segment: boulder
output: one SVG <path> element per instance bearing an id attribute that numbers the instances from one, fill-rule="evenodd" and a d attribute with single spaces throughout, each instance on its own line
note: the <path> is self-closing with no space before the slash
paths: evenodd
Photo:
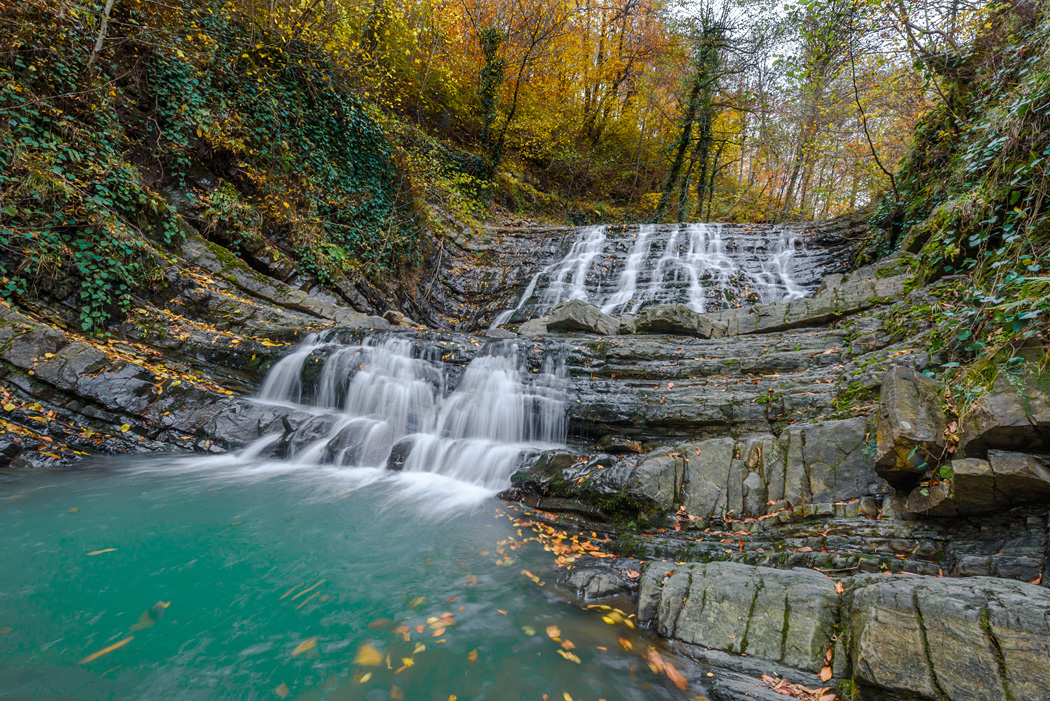
<path id="1" fill-rule="evenodd" d="M 407 438 L 395 443 L 392 448 L 386 462 L 386 469 L 391 471 L 398 472 L 402 471 L 414 446 L 414 440 Z"/>
<path id="2" fill-rule="evenodd" d="M 482 336 L 489 339 L 495 339 L 500 340 L 517 338 L 518 334 L 503 328 L 493 328 L 487 330 L 482 333 Z"/>
<path id="3" fill-rule="evenodd" d="M 636 318 L 634 333 L 690 335 L 705 338 L 719 338 L 725 336 L 726 327 L 724 323 L 699 314 L 683 303 L 646 307 Z"/>
<path id="4" fill-rule="evenodd" d="M 612 566 L 601 564 L 585 565 L 562 572 L 558 579 L 558 583 L 563 587 L 572 591 L 578 599 L 585 601 L 592 601 L 626 594 L 630 589 L 621 575 Z"/>
<path id="5" fill-rule="evenodd" d="M 813 570 L 781 570 L 729 562 L 713 562 L 708 564 L 688 563 L 672 566 L 667 563 L 654 563 L 645 570 L 640 586 L 638 618 L 641 623 L 652 623 L 658 634 L 685 642 L 762 659 L 817 673 L 826 663 L 825 655 L 832 642 L 839 602 L 834 580 Z"/>
<path id="6" fill-rule="evenodd" d="M 904 500 L 899 509 L 901 514 L 917 514 L 932 517 L 953 517 L 959 515 L 959 508 L 952 492 L 952 486 L 944 482 L 929 486 L 916 487 Z"/>
<path id="7" fill-rule="evenodd" d="M 875 454 L 875 468 L 879 475 L 895 486 L 904 488 L 912 486 L 940 460 L 945 444 L 943 433 L 947 426 L 947 419 L 940 403 L 940 385 L 911 368 L 896 366 L 886 372 L 883 378 L 877 415 L 877 442 Z"/>
<path id="8" fill-rule="evenodd" d="M 641 505 L 647 508 L 665 512 L 672 511 L 677 503 L 683 479 L 685 463 L 681 455 L 669 454 L 671 450 L 665 448 L 637 459 L 638 461 L 627 480 L 625 487 L 628 494 Z"/>
<path id="9" fill-rule="evenodd" d="M 1050 641 L 1045 624 L 1050 612 L 1050 590 L 1026 583 L 980 577 L 958 579 L 885 575 L 861 575 L 853 578 L 845 598 L 842 617 L 848 621 L 847 637 L 854 678 L 859 685 L 879 690 L 883 698 L 950 699 L 954 701 L 997 701 L 1045 698 L 1050 684 Z"/>
<path id="10" fill-rule="evenodd" d="M 544 335 L 548 334 L 547 321 L 547 317 L 540 317 L 542 318 L 532 319 L 521 324 L 518 328 L 517 332 L 520 337 L 532 337 Z"/>
<path id="11" fill-rule="evenodd" d="M 1002 376 L 994 383 L 992 391 L 978 398 L 960 417 L 959 428 L 959 450 L 967 457 L 984 457 L 989 449 L 1016 450 L 1020 449 L 1039 450 L 1050 448 L 1050 391 L 1044 390 L 1044 383 L 1039 377 L 1029 376 L 1012 383 L 1008 376 Z"/>
<path id="12" fill-rule="evenodd" d="M 546 329 L 550 332 L 561 332 L 580 331 L 602 335 L 614 335 L 618 333 L 619 325 L 619 319 L 603 313 L 596 307 L 581 300 L 573 299 L 558 304 L 547 318 Z"/>

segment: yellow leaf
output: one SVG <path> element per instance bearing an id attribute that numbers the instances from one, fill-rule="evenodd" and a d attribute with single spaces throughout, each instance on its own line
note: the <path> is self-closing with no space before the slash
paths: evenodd
<path id="1" fill-rule="evenodd" d="M 422 652 L 426 649 L 425 645 L 421 643 L 417 643 L 413 651 L 413 654 L 418 654 Z"/>
<path id="2" fill-rule="evenodd" d="M 553 625 L 546 628 L 546 632 L 549 637 L 553 639 L 558 639 L 561 633 L 559 628 Z"/>
<path id="3" fill-rule="evenodd" d="M 113 552 L 117 550 L 116 548 L 107 548 L 105 549 L 93 551 L 87 553 L 88 556 L 94 556 L 106 553 Z"/>
<path id="4" fill-rule="evenodd" d="M 125 423 L 126 424 L 122 424 L 120 428 L 121 432 L 126 432 L 130 430 L 130 425 Z"/>
<path id="5" fill-rule="evenodd" d="M 360 683 L 366 683 L 371 679 L 372 675 L 370 672 L 365 674 L 359 679 Z"/>
<path id="6" fill-rule="evenodd" d="M 16 409 L 15 405 L 8 403 L 3 406 L 4 411 L 10 412 Z"/>
<path id="7" fill-rule="evenodd" d="M 292 657 L 294 658 L 317 646 L 317 637 L 313 637 L 296 646 L 292 653 Z"/>
<path id="8" fill-rule="evenodd" d="M 78 663 L 82 665 L 90 662 L 129 643 L 133 638 L 133 636 L 129 636 L 113 644 L 86 657 Z"/>
<path id="9" fill-rule="evenodd" d="M 366 643 L 360 647 L 353 663 L 365 666 L 380 666 L 383 661 L 383 655 L 370 643 Z"/>

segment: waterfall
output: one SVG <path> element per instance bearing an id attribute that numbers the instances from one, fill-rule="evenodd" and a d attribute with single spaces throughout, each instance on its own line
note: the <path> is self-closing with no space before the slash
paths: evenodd
<path id="1" fill-rule="evenodd" d="M 626 307 L 634 298 L 637 288 L 638 275 L 643 261 L 647 254 L 649 239 L 655 229 L 655 225 L 641 225 L 627 259 L 623 270 L 617 282 L 617 290 L 602 306 L 602 312 L 611 314 L 617 311 L 630 311 Z"/>
<path id="2" fill-rule="evenodd" d="M 606 239 L 607 226 L 594 226 L 583 228 L 567 254 L 559 264 L 544 294 L 544 301 L 552 306 L 562 301 L 573 299 L 588 299 L 586 284 L 589 270 L 594 259 L 602 252 Z"/>
<path id="3" fill-rule="evenodd" d="M 646 224 L 635 227 L 590 226 L 578 228 L 565 256 L 537 270 L 512 309 L 503 310 L 489 328 L 546 314 L 561 301 L 584 299 L 608 314 L 636 313 L 648 306 L 681 303 L 700 313 L 732 307 L 790 301 L 814 292 L 830 266 L 835 266 L 834 252 L 810 242 L 793 229 L 778 226 L 694 223 L 663 225 Z"/>
<path id="4" fill-rule="evenodd" d="M 396 336 L 353 344 L 322 342 L 314 336 L 273 367 L 265 382 L 259 401 L 285 406 L 291 403 L 307 411 L 294 414 L 299 422 L 286 436 L 265 436 L 242 453 L 247 456 L 276 455 L 295 463 L 395 469 L 440 474 L 490 489 L 505 486 L 522 453 L 562 444 L 566 436 L 566 404 L 568 385 L 563 364 L 553 357 L 545 358 L 539 372 L 528 373 L 516 341 L 487 343 L 466 366 L 457 382 L 452 382 L 454 371 L 439 358 L 440 348 Z"/>

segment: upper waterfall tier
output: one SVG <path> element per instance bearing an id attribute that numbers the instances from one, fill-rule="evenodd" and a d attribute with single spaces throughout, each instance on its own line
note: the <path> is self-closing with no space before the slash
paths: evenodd
<path id="1" fill-rule="evenodd" d="M 547 313 L 559 302 L 581 298 L 610 314 L 634 313 L 647 306 L 682 302 L 698 313 L 758 303 L 790 301 L 811 293 L 826 273 L 835 271 L 840 264 L 834 252 L 808 240 L 793 228 L 762 225 L 694 224 L 622 226 L 597 226 L 578 228 L 566 255 L 534 272 L 513 309 L 504 310 L 492 324 L 520 321 Z"/>

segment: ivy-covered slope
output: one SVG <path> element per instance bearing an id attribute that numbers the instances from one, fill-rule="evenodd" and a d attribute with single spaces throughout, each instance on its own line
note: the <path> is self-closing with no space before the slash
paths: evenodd
<path id="1" fill-rule="evenodd" d="M 380 126 L 338 72 L 306 44 L 264 35 L 232 4 L 214 0 L 178 0 L 165 4 L 131 0 L 115 3 L 97 54 L 103 3 L 75 6 L 56 0 L 16 0 L 5 9 L 0 34 L 0 287 L 7 300 L 66 308 L 88 332 L 116 321 L 133 305 L 133 296 L 161 283 L 175 246 L 191 228 L 237 253 L 265 273 L 309 285 L 313 279 L 335 290 L 350 290 L 355 281 L 406 271 L 420 262 L 423 242 L 409 187 Z"/>
<path id="2" fill-rule="evenodd" d="M 929 345 L 942 356 L 941 369 L 961 399 L 991 384 L 1005 369 L 1016 369 L 1030 359 L 1044 370 L 1047 334 L 1050 329 L 1050 7 L 1018 0 L 993 4 L 974 44 L 958 54 L 932 57 L 925 62 L 936 74 L 944 99 L 922 119 L 916 131 L 910 155 L 896 178 L 900 200 L 890 193 L 872 216 L 873 228 L 882 236 L 874 245 L 882 253 L 900 249 L 920 253 L 927 280 L 945 277 L 939 298 L 908 310 L 898 321 L 907 333 L 929 329 Z"/>

